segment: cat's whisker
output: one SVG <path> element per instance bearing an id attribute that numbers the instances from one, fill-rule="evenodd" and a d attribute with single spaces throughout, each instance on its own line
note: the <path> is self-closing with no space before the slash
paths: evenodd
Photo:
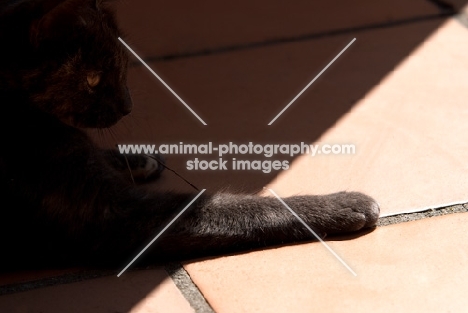
<path id="1" fill-rule="evenodd" d="M 88 130 L 88 134 L 93 138 L 98 146 L 102 146 L 104 143 L 104 138 L 103 134 L 102 129 L 98 128 L 94 128 L 96 129 L 92 129 Z"/>
<path id="2" fill-rule="evenodd" d="M 125 160 L 126 165 L 128 169 L 133 185 L 136 186 L 135 180 L 133 175 L 132 170 L 127 157 L 125 154 L 122 154 Z M 115 133 L 115 129 L 111 128 L 105 128 L 109 135 L 110 134 L 113 139 L 114 143 L 114 145 L 117 145 L 118 143 L 117 137 Z"/>
<path id="3" fill-rule="evenodd" d="M 133 128 L 134 130 L 134 127 L 129 126 L 128 123 L 129 121 L 133 121 L 132 116 L 128 116 L 128 118 L 123 120 L 122 121 L 122 125 L 125 129 L 126 133 L 130 133 Z M 133 124 L 135 124 L 134 122 Z"/>
<path id="4" fill-rule="evenodd" d="M 127 157 L 124 153 L 123 156 L 124 156 L 126 163 L 127 167 L 129 171 L 132 182 L 134 186 L 136 186 L 132 171 Z"/>
<path id="5" fill-rule="evenodd" d="M 105 129 L 108 135 L 109 133 L 110 137 L 111 135 L 112 141 L 113 146 L 116 146 L 118 144 L 118 140 L 116 134 L 115 135 L 115 130 L 111 127 L 112 128 L 107 128 Z"/>
<path id="6" fill-rule="evenodd" d="M 100 128 L 96 129 L 96 137 L 98 141 L 98 144 L 102 147 L 109 147 L 109 146 L 113 147 L 115 146 L 115 142 L 114 144 L 111 139 L 110 141 L 108 135 L 107 137 L 107 132 L 105 132 L 105 129 Z"/>
<path id="7" fill-rule="evenodd" d="M 97 129 L 97 136 L 96 136 L 98 139 L 100 144 L 104 144 L 106 140 L 105 140 L 106 138 L 105 137 L 102 129 Z"/>

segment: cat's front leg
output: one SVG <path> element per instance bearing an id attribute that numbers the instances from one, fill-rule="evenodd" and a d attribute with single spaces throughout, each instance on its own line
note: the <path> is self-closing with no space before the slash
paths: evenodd
<path id="1" fill-rule="evenodd" d="M 153 258 L 172 259 L 189 258 L 256 249 L 274 245 L 311 240 L 317 240 L 312 233 L 291 213 L 287 207 L 291 208 L 317 235 L 350 233 L 372 227 L 376 224 L 379 214 L 379 205 L 370 197 L 358 192 L 342 192 L 327 195 L 315 196 L 297 196 L 284 198 L 284 203 L 275 197 L 263 197 L 248 195 L 222 194 L 204 195 L 179 219 L 155 245 L 152 249 Z M 161 215 L 162 227 L 167 222 L 166 216 Z M 160 213 L 165 214 L 163 208 Z"/>

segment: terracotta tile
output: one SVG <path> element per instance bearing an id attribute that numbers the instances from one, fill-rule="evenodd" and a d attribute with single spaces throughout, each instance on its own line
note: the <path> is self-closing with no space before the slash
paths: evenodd
<path id="1" fill-rule="evenodd" d="M 355 1 L 337 0 L 321 2 L 303 0 L 294 2 L 261 0 L 253 1 L 205 1 L 201 3 L 190 1 L 160 1 L 135 0 L 131 1 L 123 1 L 118 8 L 120 22 L 128 38 L 145 57 L 176 54 L 265 41 L 281 38 L 321 33 L 395 21 L 430 15 L 438 13 L 438 9 L 427 1 L 420 0 L 408 1 L 401 0 L 393 1 L 381 1 L 363 0 Z"/>
<path id="2" fill-rule="evenodd" d="M 458 39 L 466 34 L 452 23 L 442 29 L 444 35 L 436 34 L 421 52 L 404 62 L 395 74 L 386 75 L 439 25 L 439 20 L 358 34 L 358 44 L 324 76 L 312 95 L 296 105 L 277 128 L 268 129 L 263 125 L 322 68 L 355 34 L 350 34 L 260 49 L 154 64 L 163 77 L 209 122 L 210 128 L 203 128 L 141 68 L 133 68 L 130 82 L 140 106 L 123 128 L 127 128 L 122 138 L 133 141 L 152 142 L 161 137 L 167 142 L 188 141 L 260 140 L 297 141 L 348 140 L 359 145 L 359 154 L 351 159 L 309 160 L 305 167 L 299 158 L 291 170 L 271 185 L 281 194 L 304 192 L 318 193 L 350 188 L 366 191 L 378 198 L 386 212 L 460 198 L 460 193 L 466 186 L 463 146 L 453 134 L 467 132 L 461 124 L 466 112 L 462 110 L 465 68 L 463 53 L 467 47 Z M 418 227 L 399 248 L 403 253 L 393 260 L 388 242 L 401 240 L 401 235 L 390 232 L 403 226 L 395 226 L 379 230 L 356 241 L 333 243 L 360 274 L 350 282 L 346 272 L 315 244 L 286 248 L 193 264 L 186 266 L 211 301 L 223 311 L 277 309 L 335 305 L 333 291 L 351 296 L 342 303 L 356 307 L 367 291 L 377 299 L 368 306 L 378 311 L 377 303 L 392 294 L 394 308 L 409 303 L 407 289 L 400 289 L 396 277 L 417 282 L 422 294 L 429 291 L 429 282 L 438 281 L 442 288 L 448 288 L 448 282 L 435 275 L 434 267 L 411 268 L 412 272 L 396 266 L 412 256 L 409 242 L 421 239 L 416 233 L 431 235 Z M 179 53 L 353 27 L 436 13 L 426 1 L 376 3 L 367 1 L 348 10 L 345 0 L 332 4 L 341 8 L 340 13 L 330 7 L 303 1 L 287 19 L 281 19 L 289 8 L 277 7 L 262 11 L 262 2 L 222 8 L 218 3 L 200 5 L 186 2 L 182 11 L 179 3 L 150 2 L 138 7 L 135 1 L 125 5 L 123 23 L 130 39 L 145 56 Z M 131 272 L 120 280 L 110 277 L 41 289 L 0 297 L 1 312 L 24 312 L 32 308 L 49 312 L 101 312 L 105 310 L 132 312 L 183 312 L 192 310 L 163 271 Z M 169 162 L 193 180 L 212 189 L 225 188 L 223 182 L 231 183 L 236 188 L 257 189 L 275 177 L 256 173 L 196 173 L 183 171 L 183 158 L 174 157 Z M 187 188 L 166 175 L 161 182 L 169 181 L 169 187 Z M 420 305 L 432 304 L 434 308 L 442 302 L 437 296 Z M 376 275 L 395 274 L 380 284 Z M 313 251 L 316 265 L 310 269 L 309 249 Z M 428 256 L 430 249 L 421 243 L 421 255 Z M 457 77 L 458 84 L 446 85 L 447 78 Z M 415 149 L 429 143 L 429 148 L 422 154 Z M 375 255 L 366 246 L 377 248 L 383 259 Z M 314 125 L 302 120 L 317 115 Z M 368 92 L 384 77 L 384 84 Z M 298 261 L 299 265 L 292 268 L 284 267 Z M 303 181 L 299 190 L 293 181 Z M 339 119 L 337 126 L 322 134 Z M 338 288 L 329 282 L 340 280 Z M 427 225 L 425 220 L 411 225 Z M 451 299 L 459 294 L 443 294 Z M 447 276 L 459 282 L 450 271 Z M 315 103 L 313 110 L 304 103 Z M 240 274 L 249 275 L 250 279 L 244 280 Z M 357 101 L 358 106 L 346 114 Z M 396 143 L 402 147 L 395 153 Z M 448 92 L 451 101 L 444 101 Z M 443 100 L 445 107 L 436 106 Z M 380 153 L 373 147 L 380 145 Z M 314 10 L 316 19 L 309 15 Z"/>
<path id="3" fill-rule="evenodd" d="M 66 284 L 7 295 L 0 297 L 0 311 L 16 313 L 31 312 L 48 312 L 53 313 L 72 312 L 88 312 L 92 313 L 109 312 L 149 313 L 164 312 L 184 313 L 194 311 L 171 280 L 162 269 L 154 270 L 137 271 L 124 273 L 120 278 L 114 276 L 95 279 L 76 283 Z"/>
<path id="4" fill-rule="evenodd" d="M 452 3 L 455 7 L 457 9 L 458 13 L 460 13 L 458 17 L 457 17 L 462 24 L 466 27 L 468 27 L 468 2 L 466 1 L 461 0 L 457 0 Z"/>
<path id="5" fill-rule="evenodd" d="M 466 133 L 463 93 L 467 90 L 463 80 L 467 65 L 463 63 L 466 47 L 465 42 L 459 40 L 466 31 L 455 22 L 447 24 L 426 42 L 422 48 L 417 48 L 441 25 L 442 19 L 333 37 L 223 54 L 150 64 L 209 125 L 204 127 L 143 67 L 133 68 L 130 74 L 130 86 L 134 94 L 135 108 L 133 115 L 123 120 L 115 131 L 120 143 L 206 143 L 210 141 L 217 143 L 246 143 L 250 141 L 262 143 L 334 142 L 355 143 L 359 153 L 354 156 L 299 158 L 280 157 L 293 163 L 292 169 L 282 174 L 271 186 L 282 195 L 297 193 L 326 193 L 341 190 L 361 190 L 369 193 L 380 202 L 384 213 L 413 209 L 464 199 L 467 177 L 463 163 L 468 150 L 455 134 Z M 279 171 L 266 174 L 259 171 L 187 171 L 185 163 L 196 156 L 169 155 L 166 159 L 169 165 L 200 188 L 206 188 L 210 191 L 227 188 L 255 192 L 274 180 Z M 339 60 L 271 126 L 266 125 L 354 36 L 358 39 Z M 160 182 L 160 188 L 190 190 L 189 186 L 167 171 Z M 459 79 L 457 84 L 447 84 L 452 79 Z M 406 60 L 415 48 L 419 50 Z"/>
<path id="6" fill-rule="evenodd" d="M 466 107 L 468 64 L 466 53 L 468 42 L 460 39 L 468 37 L 468 31 L 455 21 L 450 21 L 442 27 L 373 89 L 316 142 L 325 143 L 351 143 L 356 145 L 357 154 L 353 156 L 331 156 L 303 157 L 296 159 L 290 171 L 284 172 L 270 186 L 284 196 L 313 190 L 319 194 L 342 190 L 361 190 L 375 197 L 381 204 L 383 214 L 442 206 L 448 203 L 468 201 L 468 166 L 466 161 L 468 154 L 468 143 L 462 139 L 468 136 L 468 111 Z"/>
<path id="7" fill-rule="evenodd" d="M 468 289 L 468 244 L 465 239 L 468 214 L 456 214 L 378 228 L 366 236 L 351 241 L 326 241 L 357 273 L 357 277 L 351 275 L 319 242 L 214 259 L 185 265 L 192 277 L 216 312 L 372 312 L 464 312 L 468 304 L 466 293 Z"/>
<path id="8" fill-rule="evenodd" d="M 375 196 L 381 204 L 384 214 L 467 200 L 468 178 L 466 159 L 468 147 L 463 139 L 468 134 L 466 100 L 468 65 L 466 54 L 468 42 L 460 39 L 467 36 L 467 30 L 454 21 L 449 21 L 430 36 L 396 67 L 386 75 L 314 142 L 329 143 L 355 143 L 358 149 L 355 156 L 324 156 L 296 159 L 290 171 L 283 172 L 270 186 L 283 196 L 300 193 L 327 193 L 339 190 L 360 190 Z M 280 248 L 187 264 L 186 269 L 217 312 L 307 312 L 311 311 L 336 312 L 463 311 L 467 304 L 463 293 L 467 290 L 466 248 L 462 239 L 468 215 L 462 214 L 381 228 L 356 240 L 340 241 L 329 241 L 330 246 L 359 274 L 356 279 L 318 243 Z M 280 124 L 285 128 L 286 120 L 295 114 L 306 116 L 303 103 L 294 107 Z M 378 37 L 363 37 L 361 41 L 378 45 Z M 337 75 L 331 78 L 342 82 L 343 89 L 358 85 L 344 84 Z M 392 38 L 378 31 L 383 41 Z M 379 60 L 385 54 L 373 54 Z M 371 54 L 367 53 L 368 61 L 372 63 Z M 345 71 L 340 72 L 344 76 L 351 74 Z M 407 35 L 412 27 L 405 27 Z M 346 67 L 344 60 L 340 65 Z M 317 87 L 314 92 L 321 93 Z"/>

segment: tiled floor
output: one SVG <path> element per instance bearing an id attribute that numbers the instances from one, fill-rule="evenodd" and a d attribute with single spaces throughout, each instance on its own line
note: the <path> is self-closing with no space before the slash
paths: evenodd
<path id="1" fill-rule="evenodd" d="M 134 0 L 118 3 L 119 18 L 127 34 L 126 39 L 208 124 L 205 128 L 142 67 L 135 63 L 130 73 L 130 84 L 136 105 L 132 117 L 124 120 L 115 131 L 122 142 L 143 143 L 212 142 L 309 143 L 354 143 L 358 154 L 351 156 L 326 156 L 289 158 L 293 167 L 284 173 L 234 172 L 192 172 L 185 169 L 186 156 L 170 156 L 168 164 L 197 185 L 208 190 L 229 189 L 255 192 L 267 185 L 282 195 L 331 192 L 339 190 L 361 190 L 375 197 L 381 203 L 383 215 L 439 206 L 454 202 L 468 202 L 468 152 L 465 99 L 468 88 L 468 29 L 453 19 L 439 16 L 440 9 L 429 0 L 395 1 L 297 1 L 293 3 L 264 1 L 208 2 Z M 468 218 L 465 213 L 382 227 L 358 238 L 342 240 L 331 238 L 326 242 L 359 274 L 355 278 L 318 243 L 284 247 L 184 264 L 185 268 L 216 312 L 463 312 L 466 305 L 468 259 L 464 228 Z M 189 312 L 194 311 L 162 269 L 129 273 L 122 279 L 110 276 L 0 296 L 0 312 Z M 353 38 L 358 39 L 323 76 L 271 127 L 267 123 Z M 63 272 L 36 272 L 0 276 L 1 285 L 59 275 Z M 157 188 L 189 190 L 183 182 L 166 172 Z M 462 8 L 466 1 L 455 1 L 456 8 Z"/>
<path id="2" fill-rule="evenodd" d="M 153 58 L 193 53 L 220 49 L 226 47 L 234 47 L 289 38 L 298 38 L 312 34 L 325 35 L 334 31 L 342 31 L 400 21 L 438 14 L 438 8 L 426 0 L 414 0 L 410 1 L 398 0 L 382 0 L 378 2 L 370 0 L 361 0 L 352 2 L 340 0 L 321 2 L 298 0 L 292 2 L 282 1 L 254 0 L 256 1 L 243 0 L 232 2 L 221 2 L 214 0 L 208 0 L 201 3 L 181 0 L 175 1 L 154 0 L 134 0 L 130 3 L 124 3 L 119 7 L 120 23 L 134 46 L 145 58 Z"/>
<path id="3" fill-rule="evenodd" d="M 437 30 L 408 57 L 404 60 L 346 114 L 321 136 L 317 142 L 328 143 L 356 143 L 359 152 L 354 156 L 320 156 L 313 158 L 304 156 L 295 160 L 291 170 L 284 172 L 268 186 L 284 196 L 311 192 L 325 193 L 341 190 L 361 190 L 375 196 L 381 204 L 383 215 L 432 207 L 439 207 L 452 202 L 467 202 L 468 178 L 466 159 L 468 146 L 463 140 L 468 134 L 468 127 L 465 121 L 468 113 L 464 94 L 467 86 L 468 64 L 465 52 L 468 47 L 468 30 L 452 19 Z M 377 229 L 372 233 L 355 240 L 328 243 L 360 273 L 355 279 L 318 243 L 277 249 L 217 259 L 184 265 L 216 312 L 393 312 L 397 311 L 462 312 L 466 304 L 462 294 L 468 290 L 466 280 L 466 255 L 462 246 L 466 215 L 455 215 Z M 378 35 L 370 33 L 358 39 L 379 41 Z M 388 36 L 382 36 L 383 40 L 390 40 Z M 405 25 L 407 33 L 412 28 Z"/>
<path id="4" fill-rule="evenodd" d="M 204 293 L 216 312 L 419 312 L 465 312 L 468 304 L 468 300 L 465 295 L 468 287 L 468 247 L 464 225 L 468 222 L 468 214 L 456 214 L 383 227 L 371 233 L 354 240 L 346 241 L 328 241 L 329 245 L 358 273 L 357 278 L 352 275 L 326 250 L 318 243 L 293 246 L 210 260 L 186 265 L 193 279 Z"/>
<path id="5" fill-rule="evenodd" d="M 65 283 L 24 292 L 15 293 L 0 297 L 0 308 L 1 312 L 21 313 L 26 312 L 36 312 L 59 313 L 68 312 L 72 313 L 95 312 L 127 312 L 138 313 L 155 312 L 188 313 L 194 311 L 168 276 L 164 270 L 160 269 L 130 272 L 118 279 L 115 275 L 72 283 Z"/>
<path id="6" fill-rule="evenodd" d="M 454 202 L 468 202 L 468 164 L 465 160 L 468 152 L 468 145 L 463 138 L 468 135 L 468 107 L 466 101 L 468 66 L 466 55 L 468 47 L 468 30 L 456 21 L 452 20 L 443 25 L 407 58 L 382 80 L 380 84 L 371 90 L 355 105 L 349 113 L 341 117 L 334 126 L 326 131 L 316 142 L 329 143 L 354 143 L 358 153 L 353 156 L 335 156 L 323 155 L 313 158 L 304 156 L 296 159 L 291 170 L 284 173 L 269 185 L 284 195 L 314 191 L 320 193 L 344 190 L 360 190 L 372 195 L 381 203 L 383 214 L 422 209 L 428 207 L 438 207 Z"/>

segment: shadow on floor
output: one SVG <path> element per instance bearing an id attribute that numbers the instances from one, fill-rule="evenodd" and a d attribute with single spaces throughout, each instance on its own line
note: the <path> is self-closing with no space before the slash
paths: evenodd
<path id="1" fill-rule="evenodd" d="M 362 1 L 364 6 L 337 0 L 330 4 L 307 1 L 279 4 L 262 1 L 253 4 L 249 1 L 225 2 L 207 1 L 203 3 L 184 1 L 173 2 L 163 1 L 136 0 L 118 2 L 117 11 L 128 42 L 149 64 L 209 125 L 205 127 L 184 107 L 142 66 L 134 62 L 129 74 L 129 83 L 136 106 L 132 116 L 125 119 L 112 130 L 118 143 L 189 143 L 202 144 L 210 142 L 221 144 L 232 142 L 239 144 L 251 142 L 264 144 L 309 143 L 316 141 L 401 62 L 407 57 L 466 2 L 460 1 L 454 5 L 454 12 L 441 1 L 382 1 L 377 4 L 372 1 Z M 131 312 L 132 308 L 163 281 L 160 276 L 149 279 L 143 277 L 126 287 L 114 277 L 89 289 L 61 291 L 57 286 L 52 293 L 58 312 L 72 312 L 67 306 L 86 307 L 86 312 L 102 312 L 119 302 L 118 312 Z M 200 188 L 205 188 L 211 192 L 223 189 L 255 193 L 275 178 L 279 172 L 263 173 L 259 171 L 189 171 L 184 164 L 195 156 L 171 155 L 166 157 L 169 165 Z M 306 84 L 321 71 L 354 37 L 358 40 L 271 126 L 266 126 Z M 167 171 L 154 188 L 178 190 L 192 190 L 189 186 Z M 113 135 L 105 134 L 95 139 L 102 145 L 112 146 L 116 143 Z M 15 295 L 15 301 L 28 302 L 28 292 Z M 257 160 L 260 156 L 242 156 L 247 160 Z M 292 162 L 294 158 L 281 156 L 280 159 Z M 41 292 L 33 294 L 34 299 L 41 299 Z M 214 156 L 197 156 L 206 159 L 218 159 Z"/>

